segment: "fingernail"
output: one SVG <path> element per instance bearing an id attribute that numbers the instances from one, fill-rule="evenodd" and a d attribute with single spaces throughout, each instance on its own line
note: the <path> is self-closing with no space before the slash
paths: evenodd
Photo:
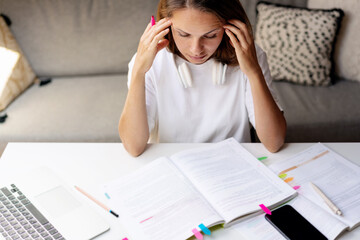
<path id="1" fill-rule="evenodd" d="M 151 16 L 151 26 L 154 26 L 155 24 L 155 20 L 154 16 Z"/>

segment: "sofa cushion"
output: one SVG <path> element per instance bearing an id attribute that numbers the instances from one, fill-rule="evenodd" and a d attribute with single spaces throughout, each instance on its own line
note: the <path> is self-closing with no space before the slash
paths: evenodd
<path id="1" fill-rule="evenodd" d="M 271 73 L 274 80 L 285 80 L 306 85 L 319 86 L 325 86 L 330 85 L 331 81 L 333 47 L 343 14 L 341 10 L 337 9 L 327 10 L 312 10 L 303 8 L 287 7 L 283 5 L 276 5 L 265 2 L 260 2 L 257 6 L 258 16 L 255 37 L 257 43 L 267 54 Z"/>
<path id="2" fill-rule="evenodd" d="M 12 34 L 3 17 L 0 17 L 0 111 L 4 110 L 11 102 L 27 88 L 33 83 L 36 77 L 27 60 Z"/>
<path id="3" fill-rule="evenodd" d="M 338 80 L 335 84 L 325 88 L 319 87 L 310 87 L 292 84 L 287 82 L 273 82 L 273 87 L 284 110 L 285 117 L 288 125 L 286 142 L 316 142 L 320 141 L 325 142 L 349 142 L 360 141 L 360 109 L 358 105 L 360 101 L 360 83 L 353 81 Z"/>
<path id="4" fill-rule="evenodd" d="M 260 0 L 242 0 L 240 1 L 245 10 L 248 17 L 252 25 L 253 29 L 255 29 L 256 23 L 256 6 L 259 1 L 262 1 Z M 267 2 L 275 3 L 279 4 L 290 5 L 296 7 L 306 7 L 307 5 L 307 1 L 309 0 L 267 0 Z"/>
<path id="5" fill-rule="evenodd" d="M 8 107 L 7 112 L 9 116 L 6 122 L 0 125 L 0 142 L 23 141 L 60 142 L 119 142 L 118 129 L 118 123 L 124 104 L 127 92 L 127 75 L 110 75 L 108 76 L 78 77 L 54 78 L 51 84 L 41 87 L 34 85 L 27 90 Z"/>
<path id="6" fill-rule="evenodd" d="M 99 1 L 89 0 L 51 0 L 47 1 L 29 0 L 0 0 L 0 7 L 3 13 L 10 17 L 12 21 L 12 31 L 26 55 L 35 72 L 39 77 L 72 76 L 98 74 L 114 74 L 127 72 L 127 65 L 137 48 L 139 40 L 150 19 L 151 15 L 155 15 L 157 6 L 158 0 L 103 0 Z"/>
<path id="7" fill-rule="evenodd" d="M 323 9 L 336 8 L 340 8 L 345 12 L 344 18 L 341 24 L 341 28 L 338 36 L 334 54 L 335 67 L 335 71 L 338 76 L 350 80 L 355 80 L 360 82 L 360 41 L 357 39 L 360 39 L 360 14 L 359 16 L 360 8 L 360 0 L 309 0 L 307 5 L 311 8 L 319 8 Z"/>

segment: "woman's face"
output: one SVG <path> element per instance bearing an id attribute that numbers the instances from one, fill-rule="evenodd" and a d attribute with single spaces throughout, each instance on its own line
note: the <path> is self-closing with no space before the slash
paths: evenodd
<path id="1" fill-rule="evenodd" d="M 203 12 L 190 8 L 174 11 L 172 18 L 171 17 L 172 24 L 171 28 L 174 41 L 183 58 L 192 63 L 199 64 L 206 62 L 214 53 L 217 49 L 221 42 L 224 34 L 223 23 L 214 14 Z"/>

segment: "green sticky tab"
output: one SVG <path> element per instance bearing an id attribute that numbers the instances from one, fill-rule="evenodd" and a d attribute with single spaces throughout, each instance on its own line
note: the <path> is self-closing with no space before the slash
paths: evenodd
<path id="1" fill-rule="evenodd" d="M 267 159 L 267 157 L 265 156 L 264 157 L 260 157 L 257 159 L 261 161 Z"/>
<path id="2" fill-rule="evenodd" d="M 282 179 L 283 179 L 287 177 L 287 174 L 286 175 L 285 173 L 278 176 Z"/>

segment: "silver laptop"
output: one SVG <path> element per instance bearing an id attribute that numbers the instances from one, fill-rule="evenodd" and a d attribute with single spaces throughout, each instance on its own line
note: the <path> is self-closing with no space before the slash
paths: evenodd
<path id="1" fill-rule="evenodd" d="M 13 181 L 6 184 L 0 183 L 0 239 L 12 240 L 17 239 L 68 239 L 72 240 L 91 239 L 110 229 L 108 224 L 82 199 L 72 192 L 75 191 L 68 186 L 50 169 L 46 167 L 41 167 L 19 177 L 15 177 Z"/>

